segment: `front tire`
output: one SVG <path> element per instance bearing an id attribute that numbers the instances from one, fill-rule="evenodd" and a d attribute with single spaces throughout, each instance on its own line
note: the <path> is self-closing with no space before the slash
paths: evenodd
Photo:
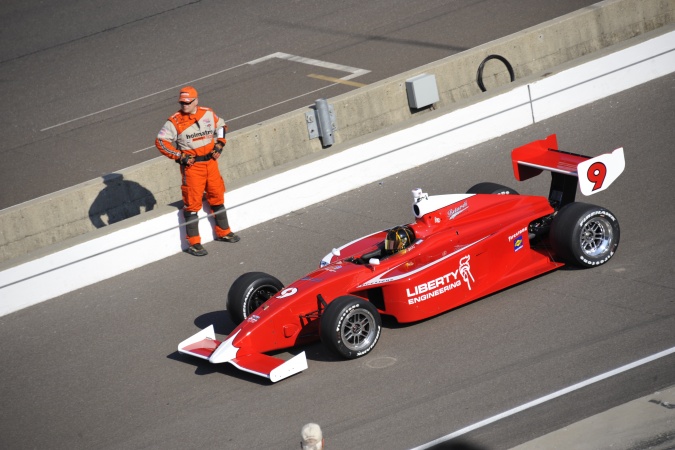
<path id="1" fill-rule="evenodd" d="M 363 356 L 372 351 L 379 339 L 381 332 L 381 318 L 375 306 L 369 302 L 355 296 L 342 296 L 329 303 L 321 318 L 320 333 L 323 344 L 334 353 L 347 359 L 353 359 Z"/>
<path id="2" fill-rule="evenodd" d="M 242 322 L 268 299 L 272 297 L 284 287 L 282 283 L 276 278 L 268 274 L 260 272 L 250 272 L 244 274 L 237 278 L 230 288 L 227 301 L 227 310 L 234 323 L 238 325 Z"/>
<path id="3" fill-rule="evenodd" d="M 593 267 L 604 264 L 614 255 L 618 247 L 620 236 L 620 227 L 617 219 L 608 209 L 597 206 L 583 203 L 574 202 L 566 205 L 559 210 L 552 222 L 550 235 L 552 247 L 555 253 L 563 262 L 585 268 Z"/>
<path id="4" fill-rule="evenodd" d="M 512 195 L 518 195 L 518 192 L 513 189 L 496 183 L 487 182 L 483 182 L 475 185 L 470 188 L 467 192 L 469 194 L 489 194 Z"/>

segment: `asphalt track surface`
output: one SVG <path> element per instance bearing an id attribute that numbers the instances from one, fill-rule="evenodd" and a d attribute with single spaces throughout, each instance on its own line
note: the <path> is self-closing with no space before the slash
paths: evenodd
<path id="1" fill-rule="evenodd" d="M 301 425 L 312 420 L 322 424 L 330 449 L 376 448 L 403 449 L 418 446 L 572 385 L 675 346 L 675 281 L 672 258 L 675 247 L 672 173 L 675 111 L 675 75 L 670 75 L 562 115 L 241 232 L 240 244 L 209 243 L 209 256 L 200 259 L 181 254 L 0 318 L 0 399 L 0 447 L 16 449 L 258 448 L 297 449 Z M 404 327 L 386 319 L 380 342 L 370 355 L 350 362 L 330 356 L 319 343 L 277 354 L 285 359 L 305 349 L 310 369 L 276 384 L 225 365 L 215 365 L 176 353 L 177 343 L 212 323 L 221 338 L 234 328 L 225 310 L 225 295 L 234 278 L 247 271 L 266 271 L 289 283 L 315 268 L 329 249 L 371 232 L 412 220 L 410 189 L 420 187 L 432 194 L 462 192 L 480 180 L 513 186 L 523 194 L 547 195 L 549 176 L 543 175 L 523 183 L 514 181 L 509 156 L 512 148 L 556 132 L 562 149 L 594 156 L 624 146 L 627 170 L 611 187 L 587 200 L 608 208 L 619 218 L 622 238 L 617 255 L 605 265 L 591 270 L 558 270 L 431 319 Z M 675 356 L 671 355 L 484 427 L 458 438 L 463 447 L 443 448 L 506 449 L 615 406 L 675 384 Z"/>
<path id="2" fill-rule="evenodd" d="M 592 4 L 596 0 L 567 0 L 563 2 L 542 2 L 538 0 L 421 0 L 277 1 L 151 0 L 83 1 L 3 0 L 0 9 L 0 83 L 4 107 L 0 173 L 0 210 L 160 156 L 153 142 L 164 121 L 176 110 L 178 87 L 190 83 L 200 91 L 200 102 L 227 119 L 232 131 L 311 104 L 320 97 L 330 98 L 358 87 L 333 81 L 349 73 L 277 58 L 254 64 L 249 63 L 277 52 L 369 71 L 350 82 L 368 84 L 530 27 Z"/>

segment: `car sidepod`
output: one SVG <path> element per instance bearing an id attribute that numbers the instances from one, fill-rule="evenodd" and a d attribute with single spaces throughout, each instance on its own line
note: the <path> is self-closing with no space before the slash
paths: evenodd
<path id="1" fill-rule="evenodd" d="M 552 260 L 550 250 L 530 246 L 529 223 L 554 212 L 545 198 L 529 196 L 474 195 L 442 210 L 422 216 L 414 225 L 418 239 L 414 246 L 382 262 L 374 275 L 359 286 L 362 291 L 380 289 L 384 304 L 378 307 L 382 313 L 394 316 L 400 322 L 412 322 L 424 319 L 449 310 L 498 290 L 556 268 L 562 265 Z"/>

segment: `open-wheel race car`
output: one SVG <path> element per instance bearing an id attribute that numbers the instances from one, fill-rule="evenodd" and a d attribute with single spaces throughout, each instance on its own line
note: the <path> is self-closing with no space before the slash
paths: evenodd
<path id="1" fill-rule="evenodd" d="M 344 358 L 351 359 L 366 355 L 373 350 L 381 334 L 381 315 L 393 316 L 400 323 L 421 321 L 567 264 L 587 268 L 604 264 L 616 253 L 621 233 L 616 216 L 605 208 L 575 201 L 577 186 L 586 196 L 606 189 L 624 170 L 623 148 L 592 158 L 558 150 L 556 135 L 513 149 L 512 162 L 516 179 L 522 181 L 546 171 L 551 172 L 551 185 L 548 197 L 521 195 L 509 188 L 493 183 L 480 183 L 470 188 L 467 193 L 431 196 L 418 189 L 413 190 L 414 222 L 373 233 L 335 249 L 321 260 L 319 269 L 286 286 L 272 275 L 256 272 L 243 274 L 233 284 L 228 292 L 227 310 L 237 326 L 223 342 L 216 340 L 213 324 L 179 344 L 178 351 L 217 363 L 229 363 L 242 370 L 277 381 L 307 369 L 305 351 L 287 360 L 264 354 L 319 340 L 331 351 Z"/>

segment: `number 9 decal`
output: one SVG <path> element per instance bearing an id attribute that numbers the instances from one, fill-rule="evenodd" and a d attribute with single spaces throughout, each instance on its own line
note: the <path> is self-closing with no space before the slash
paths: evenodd
<path id="1" fill-rule="evenodd" d="M 291 287 L 292 288 L 287 288 L 279 292 L 279 293 L 280 294 L 275 297 L 281 299 L 289 297 L 293 295 L 297 292 L 297 288 Z"/>
<path id="2" fill-rule="evenodd" d="M 594 162 L 589 168 L 587 172 L 587 176 L 588 180 L 594 183 L 592 191 L 595 191 L 601 188 L 605 180 L 607 173 L 607 167 L 601 162 Z"/>
<path id="3" fill-rule="evenodd" d="M 604 154 L 587 160 L 582 162 L 577 165 L 577 171 L 579 183 L 579 187 L 582 193 L 587 196 L 603 191 L 611 185 L 619 176 L 625 168 L 625 162 L 623 148 L 619 148 L 608 154 Z"/>

